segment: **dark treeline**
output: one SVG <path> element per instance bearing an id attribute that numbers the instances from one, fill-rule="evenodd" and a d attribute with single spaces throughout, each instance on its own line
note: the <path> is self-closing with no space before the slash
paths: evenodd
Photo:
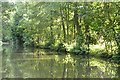
<path id="1" fill-rule="evenodd" d="M 119 62 L 120 54 L 120 3 L 118 2 L 115 3 L 111 2 L 107 3 L 93 2 L 85 3 L 87 2 L 78 2 L 80 3 L 74 2 L 68 2 L 60 3 L 54 2 L 56 3 L 36 2 L 29 2 L 21 3 L 23 2 L 15 3 L 11 3 L 6 2 L 2 3 L 2 15 L 3 35 L 3 41 L 11 41 L 16 42 L 22 44 L 22 42 L 24 46 L 28 46 L 46 48 L 53 49 L 51 50 L 64 51 L 71 52 L 77 54 L 81 54 L 90 53 L 94 55 L 98 55 L 106 58 L 110 58 L 114 59 L 118 62 Z"/>

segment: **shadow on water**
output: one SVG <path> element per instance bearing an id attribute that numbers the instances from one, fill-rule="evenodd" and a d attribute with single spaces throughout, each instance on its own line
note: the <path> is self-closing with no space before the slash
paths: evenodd
<path id="1" fill-rule="evenodd" d="M 57 55 L 57 52 L 47 51 L 43 49 L 33 49 L 35 50 L 28 48 L 23 48 L 23 46 L 14 46 L 8 45 L 10 46 L 3 46 L 3 53 L 2 51 L 3 58 L 2 63 L 3 65 L 2 69 L 3 73 L 2 74 L 3 78 L 117 78 L 119 77 L 120 79 L 120 66 L 116 64 L 112 63 L 110 63 L 107 61 L 102 60 L 90 57 L 78 56 L 67 54 L 67 55 L 63 53 L 63 55 L 61 52 L 61 55 Z"/>

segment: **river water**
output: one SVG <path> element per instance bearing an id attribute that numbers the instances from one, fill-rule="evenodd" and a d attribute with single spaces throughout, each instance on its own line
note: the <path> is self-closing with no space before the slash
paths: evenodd
<path id="1" fill-rule="evenodd" d="M 59 53 L 62 55 L 58 55 L 57 52 L 52 51 L 43 49 L 37 49 L 18 47 L 14 47 L 10 45 L 4 45 L 2 48 L 2 77 L 5 78 L 120 78 L 120 67 L 119 65 L 114 63 L 110 63 L 110 62 L 105 60 L 99 59 L 92 57 L 88 57 L 77 55 L 78 56 L 63 53 Z"/>

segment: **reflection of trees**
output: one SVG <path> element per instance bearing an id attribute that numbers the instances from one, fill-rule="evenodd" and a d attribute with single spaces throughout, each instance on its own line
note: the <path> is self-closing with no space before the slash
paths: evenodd
<path id="1" fill-rule="evenodd" d="M 23 78 L 23 72 L 21 72 L 21 70 L 18 65 L 15 65 L 16 62 L 15 60 L 15 63 L 12 64 L 11 62 L 13 70 L 13 71 L 15 78 Z"/>
<path id="2" fill-rule="evenodd" d="M 10 63 L 11 65 L 10 60 L 10 55 L 11 51 L 10 53 L 10 47 L 5 45 L 3 45 L 2 58 L 2 76 L 3 78 L 6 77 L 10 76 L 10 69 L 11 71 Z"/>
<path id="3" fill-rule="evenodd" d="M 23 75 L 21 71 L 20 71 L 16 62 L 17 61 L 13 61 L 13 57 L 16 57 L 17 55 L 16 53 L 16 55 L 10 50 L 12 50 L 11 46 L 5 46 L 4 45 L 3 50 L 2 54 L 3 52 L 2 64 L 3 68 L 2 66 L 3 69 L 2 69 L 4 73 L 3 72 L 3 77 L 10 77 L 8 78 L 15 77 L 22 77 Z M 19 56 L 19 55 L 18 54 L 18 56 Z"/>
<path id="4" fill-rule="evenodd" d="M 72 76 L 74 76 L 74 72 L 72 70 L 74 68 L 72 67 L 71 63 L 65 63 L 63 64 L 63 75 L 62 78 L 71 78 Z M 71 75 L 71 73 L 73 74 Z M 72 72 L 71 72 L 72 71 Z"/>
<path id="5" fill-rule="evenodd" d="M 84 58 L 74 59 L 72 59 L 74 58 L 70 56 L 66 56 L 65 60 L 64 58 L 63 71 L 63 76 L 61 77 L 66 78 L 81 78 L 88 77 L 90 73 L 88 74 L 86 73 L 90 72 L 85 68 L 88 68 L 90 66 L 89 61 L 90 60 L 86 58 L 82 59 Z"/>
<path id="6" fill-rule="evenodd" d="M 36 58 L 33 58 L 28 61 L 23 61 L 21 56 L 25 56 L 23 52 L 19 54 L 14 53 L 10 54 L 6 54 L 11 51 L 9 51 L 7 48 L 3 50 L 3 66 L 6 66 L 2 68 L 4 69 L 8 68 L 7 72 L 4 74 L 3 75 L 3 76 L 10 75 L 10 76 L 12 75 L 16 77 L 22 77 L 27 75 L 29 77 L 33 76 L 34 77 L 44 77 L 54 78 L 58 77 L 67 78 L 92 78 L 111 77 L 115 77 L 120 75 L 120 66 L 117 68 L 115 68 L 114 64 L 108 63 L 108 62 L 97 59 L 92 59 L 88 56 L 89 57 L 84 57 L 78 56 L 74 57 L 70 55 L 65 55 L 63 58 L 63 55 L 58 55 L 56 56 L 52 55 L 47 55 L 47 53 L 47 52 L 41 51 L 43 50 L 38 50 L 34 51 L 34 54 L 36 54 Z M 13 57 L 17 58 L 20 57 L 20 60 L 18 61 L 11 61 L 14 59 L 12 59 Z M 8 62 L 5 60 L 10 59 L 10 61 Z M 30 57 L 28 56 L 23 58 L 25 58 L 25 59 Z M 37 54 L 40 54 L 38 58 Z M 22 70 L 23 72 L 19 71 Z M 19 64 L 20 63 L 22 64 Z M 32 72 L 34 73 L 31 73 Z"/>
<path id="7" fill-rule="evenodd" d="M 39 58 L 40 56 L 40 50 L 36 49 L 33 54 L 33 58 Z"/>
<path id="8" fill-rule="evenodd" d="M 54 73 L 53 72 L 54 68 L 53 70 L 54 61 L 51 59 L 50 68 L 50 74 L 53 79 L 54 77 Z"/>
<path id="9" fill-rule="evenodd" d="M 116 66 L 115 68 L 116 65 L 109 62 L 97 59 L 92 58 L 91 60 L 90 69 L 90 77 L 99 78 L 111 78 L 116 77 L 115 74 L 116 74 L 115 69 L 116 71 Z"/>
<path id="10" fill-rule="evenodd" d="M 81 77 L 83 71 L 81 70 L 83 70 L 81 66 L 81 59 L 78 59 L 75 65 L 75 67 L 74 74 L 75 72 L 74 76 L 75 74 L 75 78 Z"/>
<path id="11" fill-rule="evenodd" d="M 118 79 L 120 79 L 120 64 L 117 68 L 117 71 Z"/>
<path id="12" fill-rule="evenodd" d="M 98 77 L 108 78 L 112 78 L 116 76 L 115 74 L 116 74 L 115 70 L 116 72 L 116 66 L 115 68 L 116 64 L 111 63 L 107 61 L 108 62 L 104 62 L 103 66 L 104 64 L 104 68 L 102 69 L 100 69 L 99 74 L 100 76 Z M 102 67 L 102 63 L 99 67 L 101 68 Z"/>
<path id="13" fill-rule="evenodd" d="M 6 76 L 5 72 L 6 74 L 6 64 L 7 66 L 5 59 L 6 59 L 5 54 L 6 56 L 6 49 L 3 49 L 2 54 L 3 55 L 2 58 L 3 58 L 2 61 L 2 77 L 5 77 Z"/>
<path id="14" fill-rule="evenodd" d="M 72 55 L 67 54 L 69 55 L 65 55 L 67 56 L 63 59 L 63 71 L 62 78 L 71 78 L 75 77 L 75 73 L 73 72 L 75 72 L 75 68 L 76 60 L 72 57 L 70 56 Z"/>
<path id="15" fill-rule="evenodd" d="M 65 77 L 66 73 L 66 63 L 64 63 L 63 66 L 63 74 L 62 78 L 65 78 L 66 76 Z"/>
<path id="16" fill-rule="evenodd" d="M 77 58 L 77 62 L 75 66 L 76 66 L 75 70 L 76 68 L 76 73 L 75 71 L 76 75 L 75 74 L 76 78 L 82 78 L 87 77 L 86 73 L 88 73 L 87 69 L 85 69 L 89 66 L 87 65 L 89 61 L 88 62 L 86 57 L 82 57 L 78 59 Z"/>
<path id="17" fill-rule="evenodd" d="M 88 54 L 86 61 L 86 73 L 85 74 L 86 78 L 90 78 L 90 70 L 91 72 L 90 61 L 89 56 Z"/>
<path id="18" fill-rule="evenodd" d="M 109 67 L 113 67 L 110 65 L 109 66 L 109 62 L 106 62 L 105 67 L 105 72 L 106 74 L 102 76 L 105 77 L 113 77 L 111 76 L 110 75 L 113 70 Z"/>
<path id="19" fill-rule="evenodd" d="M 89 78 L 90 76 L 90 60 L 88 55 L 88 57 L 86 56 L 81 56 L 83 57 L 77 60 L 76 69 L 77 69 L 76 72 L 77 72 L 76 77 L 79 78 Z"/>

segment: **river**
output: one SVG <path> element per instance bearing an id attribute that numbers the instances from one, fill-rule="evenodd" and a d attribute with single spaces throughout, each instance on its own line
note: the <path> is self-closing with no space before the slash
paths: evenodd
<path id="1" fill-rule="evenodd" d="M 100 59 L 95 58 L 93 57 L 89 57 L 78 55 L 76 57 L 76 55 L 61 53 L 61 55 L 58 55 L 57 52 L 43 49 L 37 49 L 18 47 L 14 47 L 10 45 L 4 45 L 2 48 L 2 77 L 5 78 L 120 78 L 120 67 L 118 64 L 112 63 L 108 61 Z"/>

